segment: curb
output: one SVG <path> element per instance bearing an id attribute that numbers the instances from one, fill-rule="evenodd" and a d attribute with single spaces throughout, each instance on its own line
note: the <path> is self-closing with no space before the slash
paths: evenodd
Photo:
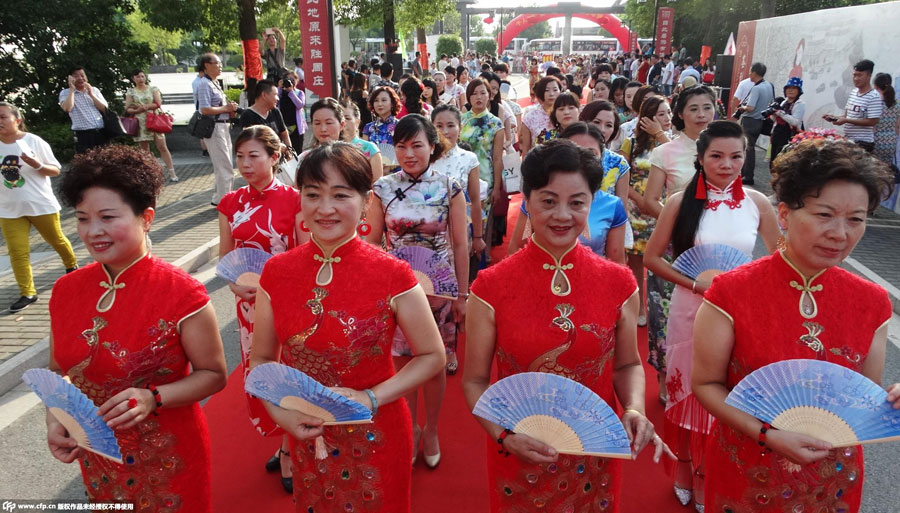
<path id="1" fill-rule="evenodd" d="M 880 286 L 886 290 L 892 303 L 893 311 L 895 314 L 900 315 L 900 290 L 896 287 L 882 278 L 876 273 L 852 257 L 848 256 L 842 263 L 847 269 L 857 275 L 867 279 Z"/>
<path id="2" fill-rule="evenodd" d="M 46 337 L 38 342 L 22 351 L 0 365 L 0 397 L 20 384 L 22 376 L 26 370 L 33 368 L 45 368 L 49 359 L 49 337 Z M 209 241 L 173 262 L 174 266 L 182 269 L 186 272 L 192 273 L 218 256 L 219 236 Z"/>

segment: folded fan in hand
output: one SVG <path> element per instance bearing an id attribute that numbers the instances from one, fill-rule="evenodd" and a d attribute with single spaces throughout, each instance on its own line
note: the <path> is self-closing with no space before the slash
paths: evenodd
<path id="1" fill-rule="evenodd" d="M 397 165 L 398 163 L 394 146 L 392 144 L 384 143 L 378 143 L 376 146 L 378 147 L 379 151 L 382 155 L 382 165 Z"/>
<path id="2" fill-rule="evenodd" d="M 265 251 L 253 248 L 236 248 L 222 257 L 216 267 L 216 275 L 232 283 L 243 286 L 251 286 L 258 287 L 261 273 L 265 263 L 272 255 Z"/>
<path id="3" fill-rule="evenodd" d="M 632 458 L 629 440 L 624 427 L 614 411 L 598 396 L 586 387 L 570 379 L 549 373 L 525 372 L 506 377 L 491 385 L 480 397 L 473 410 L 474 414 L 515 432 L 527 435 L 549 445 L 562 454 L 587 455 L 626 459 Z"/>
<path id="4" fill-rule="evenodd" d="M 392 255 L 410 264 L 414 274 L 427 295 L 455 299 L 458 295 L 458 284 L 455 275 L 455 271 L 448 261 L 435 252 L 427 248 L 419 246 L 407 246 L 391 250 Z"/>
<path id="5" fill-rule="evenodd" d="M 713 276 L 726 272 L 751 261 L 748 256 L 736 248 L 721 244 L 702 244 L 691 248 L 679 255 L 672 265 L 674 269 L 694 280 L 712 281 Z"/>
<path id="6" fill-rule="evenodd" d="M 279 363 L 267 363 L 256 367 L 248 374 L 245 383 L 245 391 L 253 395 L 286 409 L 296 410 L 311 416 L 323 419 L 325 425 L 354 424 L 372 423 L 371 410 L 363 404 L 356 402 L 334 392 L 301 371 Z"/>
<path id="7" fill-rule="evenodd" d="M 727 396 L 726 403 L 782 430 L 797 432 L 831 443 L 835 447 L 853 446 L 860 444 L 900 440 L 900 410 L 895 410 L 886 399 L 887 391 L 861 374 L 840 365 L 818 360 L 795 359 L 777 362 L 762 367 L 743 378 Z"/>
<path id="8" fill-rule="evenodd" d="M 44 403 L 48 410 L 66 429 L 70 437 L 76 440 L 78 446 L 122 464 L 123 460 L 118 441 L 113 431 L 97 413 L 99 408 L 83 393 L 57 373 L 44 369 L 30 369 L 23 374 L 23 380 Z"/>

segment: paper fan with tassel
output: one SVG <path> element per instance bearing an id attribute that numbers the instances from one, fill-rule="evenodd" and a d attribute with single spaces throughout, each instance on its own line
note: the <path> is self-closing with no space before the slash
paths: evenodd
<path id="1" fill-rule="evenodd" d="M 31 369 L 23 373 L 22 379 L 43 402 L 49 411 L 66 429 L 70 437 L 77 441 L 78 446 L 122 464 L 122 453 L 114 432 L 97 413 L 99 408 L 81 391 L 57 373 L 44 369 Z"/>
<path id="2" fill-rule="evenodd" d="M 527 435 L 549 445 L 561 454 L 586 455 L 625 459 L 632 459 L 629 440 L 623 425 L 613 409 L 601 398 L 585 386 L 567 378 L 549 373 L 525 372 L 503 378 L 489 387 L 478 400 L 473 410 L 474 414 L 515 432 Z"/>
<path id="3" fill-rule="evenodd" d="M 863 375 L 840 365 L 818 360 L 795 359 L 777 362 L 762 367 L 743 378 L 727 396 L 726 403 L 782 430 L 797 432 L 831 443 L 835 447 L 900 440 L 900 410 L 895 410 L 886 399 L 887 391 Z"/>
<path id="4" fill-rule="evenodd" d="M 216 275 L 232 283 L 243 286 L 249 286 L 258 287 L 261 272 L 267 260 L 273 256 L 269 253 L 260 249 L 250 248 L 236 248 L 222 257 L 216 267 Z"/>
<path id="5" fill-rule="evenodd" d="M 674 269 L 694 280 L 711 281 L 714 276 L 731 270 L 752 261 L 747 255 L 733 247 L 721 244 L 701 244 L 693 247 L 683 252 L 672 264 Z"/>
<path id="6" fill-rule="evenodd" d="M 245 391 L 254 396 L 268 401 L 283 408 L 298 411 L 324 420 L 324 425 L 361 424 L 372 422 L 371 410 L 363 404 L 356 402 L 334 392 L 301 371 L 279 363 L 268 363 L 255 367 L 248 375 L 245 381 Z"/>
<path id="7" fill-rule="evenodd" d="M 405 246 L 393 250 L 389 252 L 396 257 L 409 263 L 414 274 L 427 295 L 452 299 L 456 299 L 458 295 L 458 286 L 455 271 L 448 261 L 435 252 L 427 248 L 419 246 Z"/>

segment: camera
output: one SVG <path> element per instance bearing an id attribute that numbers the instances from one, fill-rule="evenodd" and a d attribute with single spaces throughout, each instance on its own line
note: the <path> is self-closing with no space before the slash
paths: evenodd
<path id="1" fill-rule="evenodd" d="M 773 101 L 761 114 L 764 119 L 772 115 L 777 111 L 781 111 L 785 109 L 783 105 L 785 98 L 781 97 L 776 97 Z"/>
<path id="2" fill-rule="evenodd" d="M 739 107 L 738 107 L 732 115 L 731 117 L 736 120 L 740 119 L 744 112 L 744 107 L 743 105 Z"/>
<path id="3" fill-rule="evenodd" d="M 286 78 L 282 80 L 282 88 L 289 89 L 294 87 L 294 84 L 292 80 Z"/>

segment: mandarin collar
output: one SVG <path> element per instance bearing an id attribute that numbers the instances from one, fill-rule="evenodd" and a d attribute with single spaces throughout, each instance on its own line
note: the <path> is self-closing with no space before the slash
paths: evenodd
<path id="1" fill-rule="evenodd" d="M 411 183 L 418 183 L 426 181 L 434 176 L 434 172 L 431 165 L 422 173 L 418 177 L 414 177 L 401 168 L 400 173 L 403 181 Z"/>
<path id="2" fill-rule="evenodd" d="M 793 289 L 800 291 L 800 296 L 798 306 L 800 315 L 806 319 L 812 319 L 816 317 L 818 313 L 818 309 L 814 294 L 823 290 L 825 286 L 820 283 L 816 285 L 812 284 L 830 269 L 828 268 L 824 269 L 809 278 L 805 277 L 801 271 L 789 260 L 784 251 L 778 251 L 778 260 L 782 261 L 786 270 L 787 274 L 798 277 L 800 281 L 793 279 L 788 281 L 788 285 Z"/>
<path id="3" fill-rule="evenodd" d="M 281 184 L 277 178 L 273 177 L 273 178 L 269 185 L 268 185 L 261 190 L 258 190 L 248 184 L 249 196 L 251 200 L 259 199 L 261 200 L 266 198 L 266 192 L 276 189 Z"/>
<path id="4" fill-rule="evenodd" d="M 530 256 L 540 262 L 543 270 L 553 271 L 550 283 L 550 292 L 557 296 L 568 296 L 571 292 L 571 284 L 565 272 L 574 268 L 574 259 L 575 253 L 572 251 L 577 247 L 579 243 L 577 239 L 573 242 L 572 246 L 565 251 L 561 258 L 558 259 L 536 241 L 532 234 L 531 240 L 532 244 L 527 244 L 526 249 L 530 252 Z"/>
<path id="5" fill-rule="evenodd" d="M 319 286 L 325 286 L 331 283 L 334 273 L 333 264 L 337 264 L 341 262 L 343 257 L 350 253 L 362 243 L 359 237 L 354 233 L 351 237 L 337 245 L 332 251 L 331 256 L 325 256 L 325 251 L 315 238 L 315 236 L 311 236 L 311 241 L 317 249 L 313 254 L 313 260 L 321 263 L 320 267 L 316 275 L 316 284 Z"/>
<path id="6" fill-rule="evenodd" d="M 150 260 L 150 253 L 148 251 L 124 268 L 113 278 L 104 264 L 99 265 L 107 279 L 99 282 L 100 287 L 106 289 L 97 301 L 96 310 L 101 313 L 109 311 L 115 302 L 117 290 L 124 288 L 127 284 L 121 281 L 126 272 L 135 267 L 142 267 L 138 265 Z M 106 305 L 102 306 L 104 302 L 109 299 Z M 131 272 L 128 277 L 135 273 Z"/>

